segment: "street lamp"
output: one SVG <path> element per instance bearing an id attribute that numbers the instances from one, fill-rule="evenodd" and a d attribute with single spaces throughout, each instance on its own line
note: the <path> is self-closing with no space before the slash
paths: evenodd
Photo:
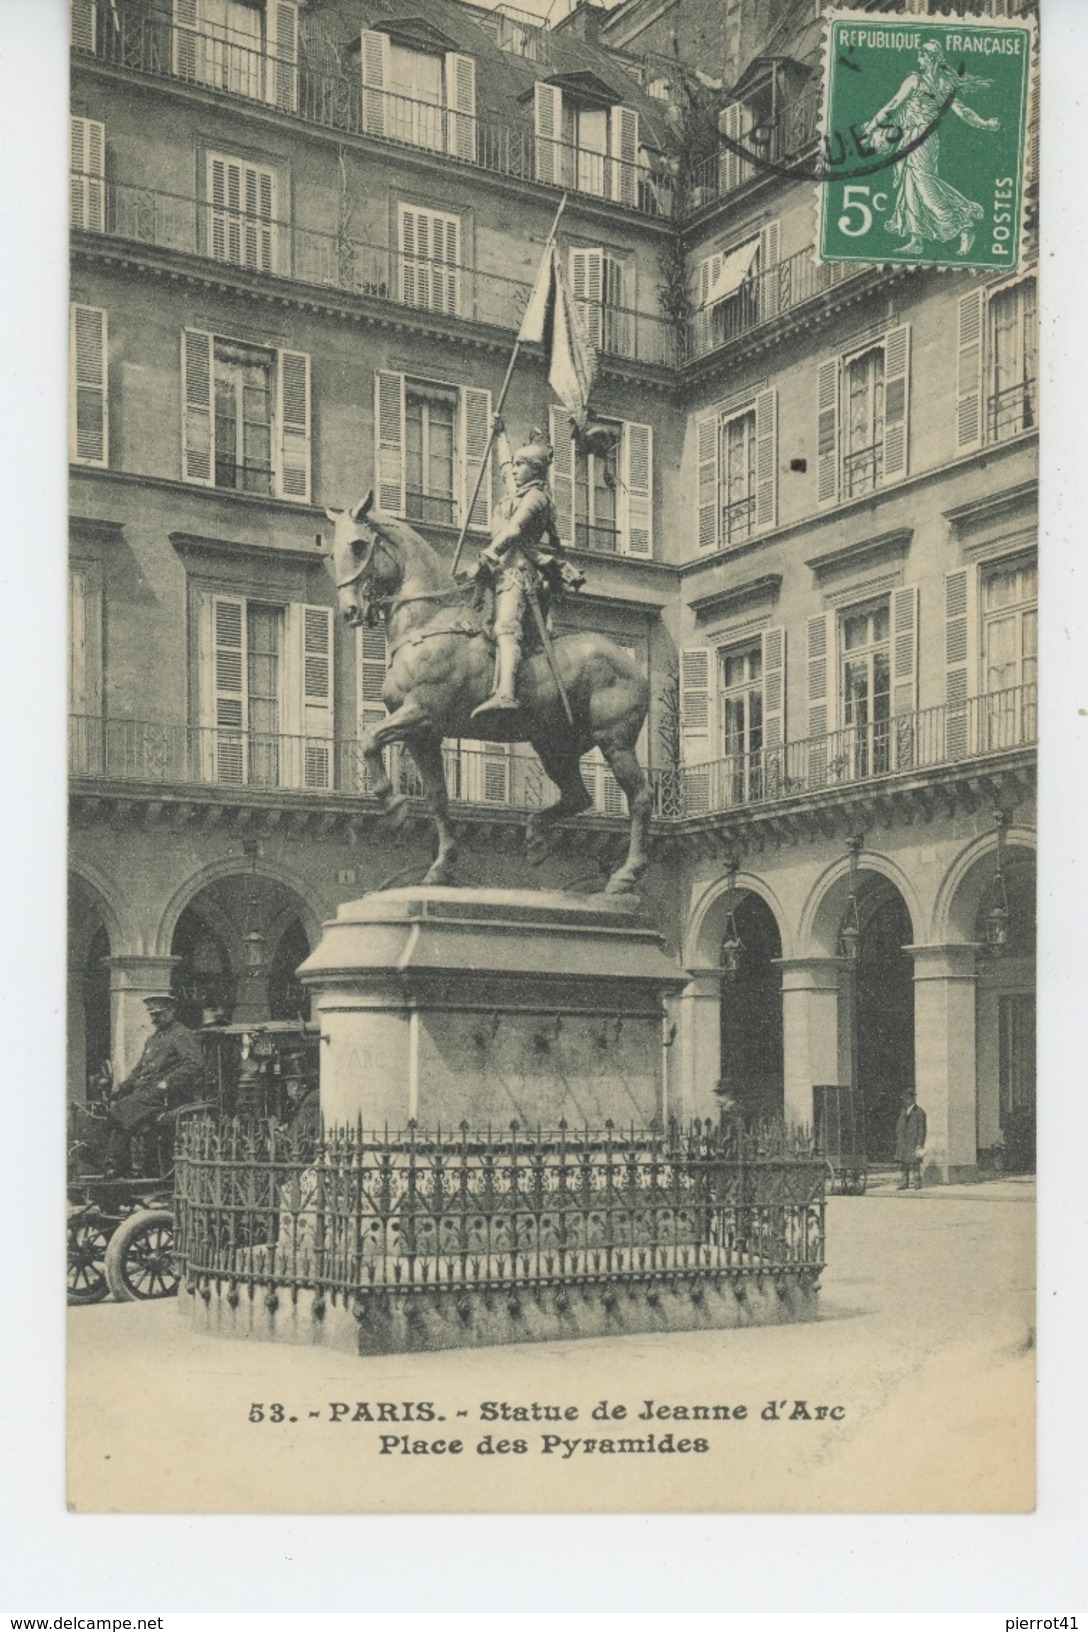
<path id="1" fill-rule="evenodd" d="M 731 978 L 737 978 L 741 965 L 741 960 L 744 949 L 735 921 L 736 876 L 739 869 L 739 862 L 734 858 L 727 863 L 727 872 L 729 879 L 729 888 L 725 930 L 721 948 L 721 962 L 724 973 Z"/>
<path id="2" fill-rule="evenodd" d="M 992 887 L 993 903 L 986 914 L 985 929 L 987 946 L 991 953 L 998 956 L 1007 948 L 1010 918 L 1004 871 L 1005 847 L 1005 832 L 1009 817 L 999 809 L 995 814 L 997 845 L 997 867 Z"/>
<path id="3" fill-rule="evenodd" d="M 252 978 L 257 978 L 264 972 L 266 939 L 256 926 L 259 906 L 257 891 L 256 866 L 260 851 L 257 841 L 248 840 L 243 842 L 243 853 L 250 863 L 250 879 L 247 900 L 245 920 L 246 927 L 242 939 L 242 962 L 245 973 Z"/>
<path id="4" fill-rule="evenodd" d="M 857 897 L 858 859 L 864 840 L 862 835 L 856 835 L 849 840 L 850 860 L 850 877 L 849 892 L 839 932 L 839 943 L 842 956 L 853 964 L 859 962 L 861 947 L 861 931 Z"/>

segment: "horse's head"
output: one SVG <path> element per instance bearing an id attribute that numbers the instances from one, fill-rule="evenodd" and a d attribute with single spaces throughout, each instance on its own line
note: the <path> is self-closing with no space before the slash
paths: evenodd
<path id="1" fill-rule="evenodd" d="M 377 620 L 379 605 L 390 598 L 399 579 L 396 563 L 384 540 L 367 520 L 375 498 L 372 489 L 360 503 L 341 511 L 326 508 L 326 516 L 333 525 L 332 547 L 325 554 L 326 563 L 337 589 L 339 608 L 346 622 L 353 627 L 373 625 Z M 324 550 L 324 540 L 318 537 L 318 547 Z"/>

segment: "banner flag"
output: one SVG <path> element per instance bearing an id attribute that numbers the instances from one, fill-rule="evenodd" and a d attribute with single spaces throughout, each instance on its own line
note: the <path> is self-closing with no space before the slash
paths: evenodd
<path id="1" fill-rule="evenodd" d="M 549 383 L 581 433 L 587 425 L 589 397 L 596 376 L 597 354 L 586 333 L 563 270 L 559 248 L 554 243 L 543 259 L 518 334 L 518 343 L 541 343 L 545 352 Z"/>

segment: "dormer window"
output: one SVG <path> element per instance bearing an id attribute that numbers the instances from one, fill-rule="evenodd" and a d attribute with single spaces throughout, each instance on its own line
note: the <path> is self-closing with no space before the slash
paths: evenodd
<path id="1" fill-rule="evenodd" d="M 298 110 L 298 7 L 294 0 L 173 0 L 173 70 L 178 77 L 246 98 L 264 101 L 289 112 Z"/>
<path id="2" fill-rule="evenodd" d="M 637 208 L 642 174 L 640 164 L 639 113 L 618 103 L 612 90 L 592 74 L 572 74 L 550 82 L 539 81 L 534 89 L 536 179 L 547 184 L 572 188 Z"/>
<path id="3" fill-rule="evenodd" d="M 476 163 L 475 59 L 448 48 L 453 42 L 424 22 L 409 19 L 393 32 L 369 30 L 362 34 L 363 126 L 366 134 L 451 155 L 468 163 Z"/>

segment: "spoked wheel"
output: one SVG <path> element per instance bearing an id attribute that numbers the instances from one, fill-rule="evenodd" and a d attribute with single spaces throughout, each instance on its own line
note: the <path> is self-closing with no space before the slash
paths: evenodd
<path id="1" fill-rule="evenodd" d="M 67 1302 L 73 1305 L 96 1303 L 104 1299 L 109 1291 L 105 1266 L 105 1259 L 110 1237 L 109 1225 L 94 1217 L 82 1216 L 69 1221 L 67 1235 Z"/>
<path id="2" fill-rule="evenodd" d="M 142 1209 L 124 1220 L 111 1237 L 105 1256 L 105 1273 L 109 1289 L 118 1301 L 137 1301 L 175 1296 L 178 1291 L 179 1279 L 174 1266 L 174 1219 L 170 1209 Z"/>

